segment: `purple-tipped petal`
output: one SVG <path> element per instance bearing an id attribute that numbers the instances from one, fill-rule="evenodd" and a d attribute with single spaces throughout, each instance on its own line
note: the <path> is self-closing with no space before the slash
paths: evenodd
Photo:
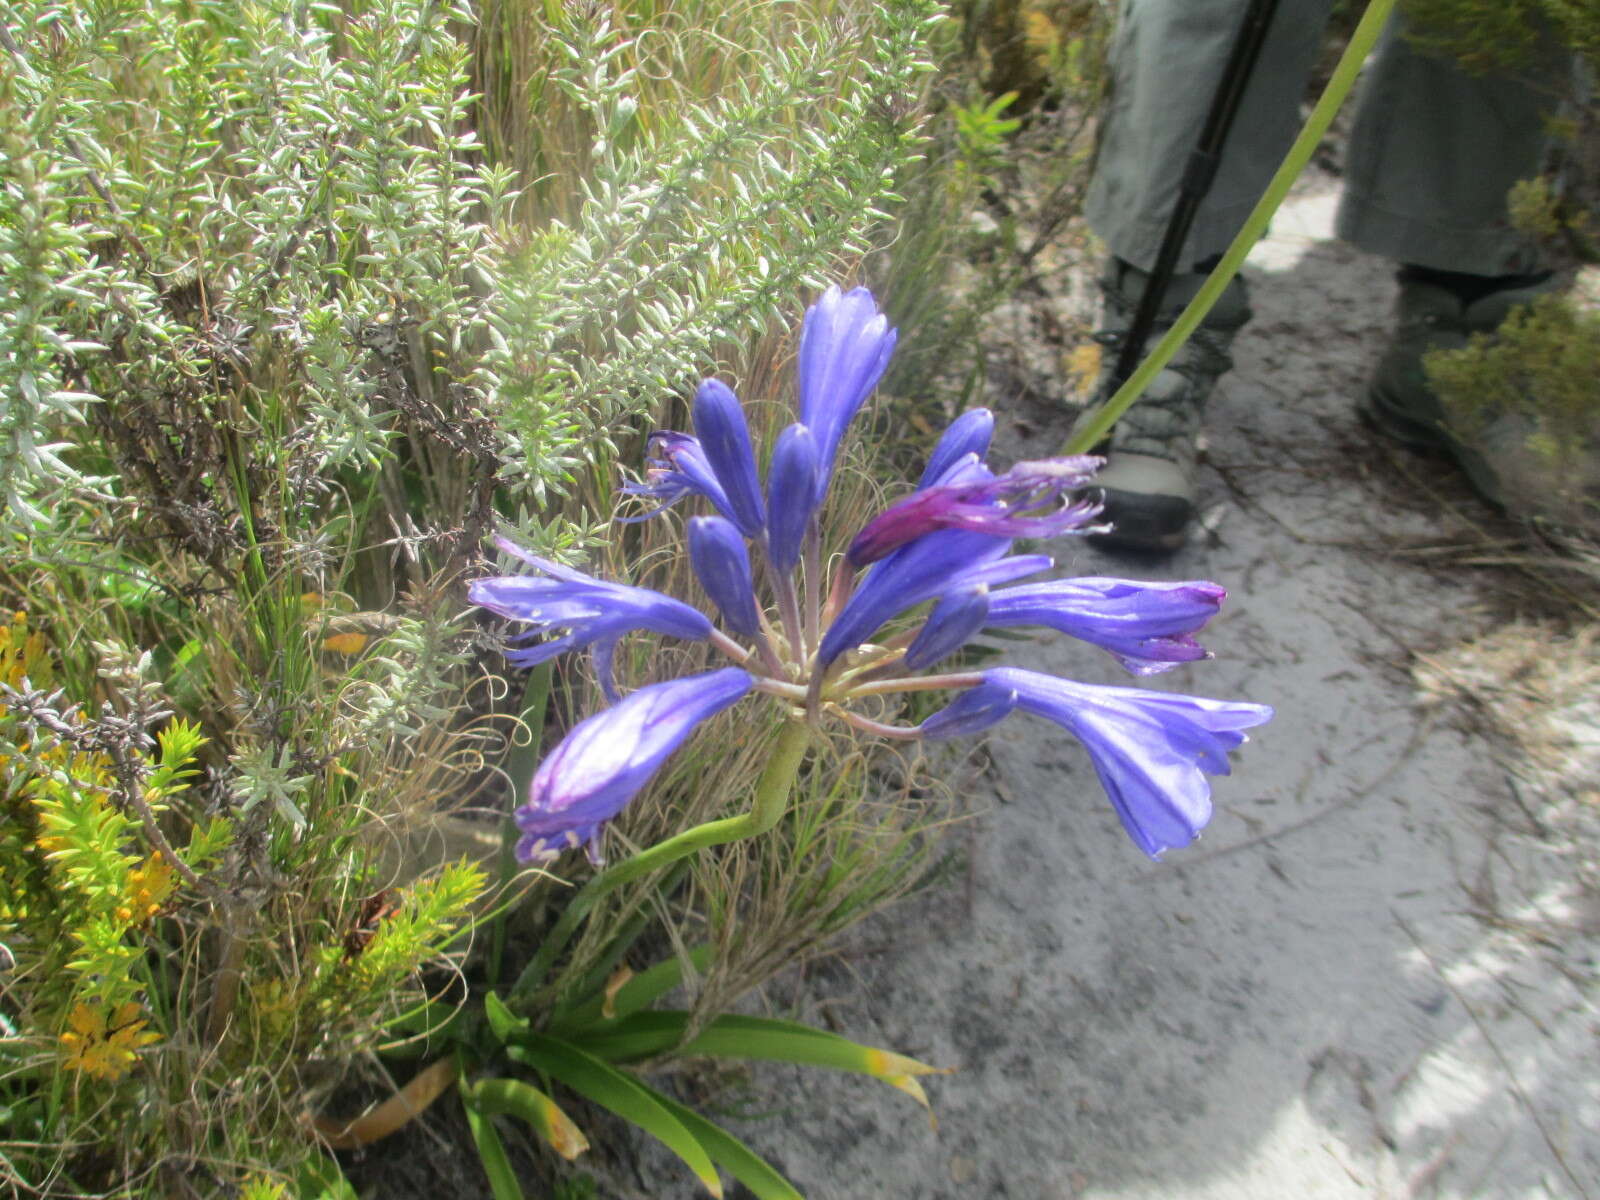
<path id="1" fill-rule="evenodd" d="M 1018 706 L 1018 693 L 1013 689 L 997 684 L 985 682 L 960 693 L 949 705 L 930 716 L 918 728 L 922 737 L 936 740 L 975 735 L 985 731 L 1006 717 Z"/>
<path id="2" fill-rule="evenodd" d="M 747 548 L 739 530 L 729 521 L 720 517 L 708 516 L 693 518 L 687 527 L 691 564 L 702 585 L 721 613 L 729 628 L 748 637 L 755 637 L 761 630 Z"/>
<path id="3" fill-rule="evenodd" d="M 837 286 L 829 287 L 805 315 L 798 355 L 799 418 L 817 437 L 819 469 L 816 503 L 825 495 L 840 441 L 845 430 L 883 374 L 896 343 L 897 334 L 887 324 L 870 292 L 860 287 L 843 294 Z"/>
<path id="4" fill-rule="evenodd" d="M 767 557 L 773 568 L 782 574 L 793 570 L 800 558 L 803 541 L 817 503 L 818 455 L 815 437 L 807 426 L 797 423 L 789 426 L 781 433 L 774 448 L 768 471 L 767 522 Z"/>
<path id="5" fill-rule="evenodd" d="M 846 555 L 853 565 L 863 566 L 936 529 L 966 529 L 999 538 L 1048 537 L 1072 531 L 1090 532 L 1089 522 L 1100 512 L 1100 505 L 1087 499 L 1071 501 L 1064 494 L 1087 484 L 1103 460 L 1086 455 L 1018 463 L 1003 475 L 991 476 L 957 471 L 966 458 L 962 455 L 940 477 L 951 481 L 918 490 L 873 518 L 854 538 Z"/>
<path id="6" fill-rule="evenodd" d="M 752 677 L 735 667 L 643 687 L 615 705 L 578 723 L 540 764 L 530 785 L 528 802 L 514 811 L 517 825 L 523 833 L 516 852 L 521 861 L 548 861 L 565 849 L 585 845 L 596 862 L 600 827 L 623 809 L 700 722 L 731 706 L 751 689 Z"/>
<path id="7" fill-rule="evenodd" d="M 1037 625 L 1051 628 L 1107 649 L 1131 672 L 1141 675 L 1157 673 L 1210 655 L 1193 637 L 1217 612 L 1227 593 L 1221 586 L 1207 581 L 1145 582 L 1096 577 L 1085 577 L 1022 585 L 997 591 L 989 597 L 987 627 Z"/>
<path id="8" fill-rule="evenodd" d="M 819 649 L 819 661 L 824 667 L 846 651 L 866 642 L 885 622 L 916 605 L 949 592 L 984 584 L 995 585 L 1047 569 L 1053 562 L 1047 556 L 1006 556 L 1011 544 L 1005 540 L 960 530 L 944 530 L 926 535 L 896 551 L 873 566 L 823 636 Z"/>
<path id="9" fill-rule="evenodd" d="M 726 498 L 728 516 L 746 537 L 760 538 L 765 522 L 765 514 L 752 444 L 742 406 L 732 391 L 718 380 L 708 379 L 701 384 L 694 401 L 693 418 L 701 449 Z"/>
<path id="10" fill-rule="evenodd" d="M 697 609 L 658 592 L 598 579 L 507 545 L 511 551 L 535 568 L 540 574 L 490 577 L 473 581 L 468 588 L 468 600 L 503 617 L 532 624 L 528 636 L 536 636 L 552 630 L 566 629 L 564 636 L 539 645 L 506 651 L 507 662 L 523 667 L 532 666 L 566 651 L 612 640 L 632 631 L 649 631 L 693 641 L 707 641 L 713 629 L 708 618 Z"/>
<path id="11" fill-rule="evenodd" d="M 1270 706 L 1124 688 L 1088 685 L 1017 668 L 998 668 L 982 673 L 986 684 L 1016 692 L 1018 708 L 1059 724 L 1080 738 L 1112 803 L 1129 835 L 1150 857 L 1190 844 L 1212 816 L 1208 775 L 1229 774 L 1228 752 L 1244 742 L 1243 730 L 1266 722 L 1274 715 Z"/>
<path id="12" fill-rule="evenodd" d="M 994 427 L 994 416 L 986 407 L 968 410 L 952 421 L 938 443 L 917 486 L 922 489 L 944 482 L 943 476 L 965 457 L 971 455 L 980 462 L 987 454 Z"/>
<path id="13" fill-rule="evenodd" d="M 912 671 L 921 671 L 960 649 L 985 626 L 988 607 L 989 588 L 981 585 L 944 594 L 936 603 L 923 627 L 907 649 L 903 662 L 905 668 Z"/>

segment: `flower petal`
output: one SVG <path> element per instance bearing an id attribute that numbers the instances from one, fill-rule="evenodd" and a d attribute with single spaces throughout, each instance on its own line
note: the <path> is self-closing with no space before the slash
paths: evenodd
<path id="1" fill-rule="evenodd" d="M 997 591 L 990 596 L 987 627 L 1037 625 L 1051 628 L 1107 649 L 1132 673 L 1144 675 L 1165 671 L 1181 663 L 1209 657 L 1208 653 L 1192 636 L 1216 614 L 1227 594 L 1224 588 L 1208 581 L 1148 582 L 1098 577 L 1084 577 L 1027 584 Z"/>
<path id="2" fill-rule="evenodd" d="M 967 455 L 973 455 L 979 462 L 986 456 L 994 428 L 994 416 L 988 408 L 976 408 L 964 412 L 949 425 L 937 445 L 917 486 L 921 489 L 944 482 L 942 477 Z"/>
<path id="3" fill-rule="evenodd" d="M 548 861 L 567 848 L 585 844 L 594 858 L 601 825 L 618 814 L 701 722 L 732 705 L 749 691 L 753 679 L 739 668 L 727 668 L 643 687 L 617 704 L 579 722 L 542 762 L 532 778 L 528 802 L 515 811 L 515 821 L 524 834 L 516 850 L 521 861 Z"/>
<path id="4" fill-rule="evenodd" d="M 787 427 L 778 437 L 768 469 L 767 526 L 767 556 L 773 568 L 783 574 L 793 570 L 800 558 L 803 541 L 817 503 L 818 455 L 815 437 L 806 425 L 795 423 Z"/>
<path id="5" fill-rule="evenodd" d="M 946 481 L 917 491 L 881 512 L 858 533 L 848 549 L 848 561 L 859 567 L 877 561 L 901 546 L 936 529 L 966 529 L 1002 538 L 1055 536 L 1070 531 L 1089 532 L 1088 523 L 1100 512 L 1101 504 L 1087 499 L 1067 500 L 1064 494 L 1085 485 L 1103 460 L 1085 455 L 1018 463 L 1001 476 L 958 471 L 966 456 L 960 457 L 939 477 Z"/>
<path id="6" fill-rule="evenodd" d="M 698 388 L 693 407 L 694 426 L 702 451 L 726 498 L 728 516 L 745 536 L 754 538 L 762 536 L 765 515 L 752 445 L 745 416 L 740 402 L 728 387 L 715 379 L 707 379 Z"/>
<path id="7" fill-rule="evenodd" d="M 824 667 L 844 652 L 866 642 L 886 621 L 920 603 L 957 589 L 1007 581 L 1048 568 L 1052 561 L 1046 556 L 1007 557 L 1010 541 L 961 530 L 944 530 L 925 535 L 897 550 L 873 566 L 824 635 L 819 648 L 819 660 Z"/>
<path id="8" fill-rule="evenodd" d="M 918 729 L 922 736 L 936 740 L 973 735 L 984 731 L 1006 717 L 1017 707 L 1018 693 L 1013 689 L 1000 684 L 985 682 L 960 693 L 949 705 L 925 719 Z"/>
<path id="9" fill-rule="evenodd" d="M 691 563 L 698 578 L 731 629 L 750 638 L 760 633 L 760 619 L 755 599 L 749 559 L 744 540 L 739 531 L 730 521 L 720 517 L 708 516 L 693 518 L 687 526 Z"/>
<path id="10" fill-rule="evenodd" d="M 1127 832 L 1146 853 L 1156 858 L 1165 850 L 1189 845 L 1211 817 L 1209 774 L 1228 774 L 1227 752 L 1244 741 L 1243 729 L 1265 723 L 1274 713 L 1269 706 L 1134 689 L 1088 685 L 1017 668 L 998 668 L 982 673 L 986 683 L 1017 692 L 1019 708 L 1059 724 L 1080 738 Z"/>
<path id="11" fill-rule="evenodd" d="M 926 622 L 906 651 L 902 664 L 907 670 L 918 671 L 930 666 L 958 650 L 984 627 L 987 615 L 989 590 L 986 586 L 980 585 L 946 593 L 937 601 Z"/>
<path id="12" fill-rule="evenodd" d="M 533 624 L 532 636 L 557 628 L 568 632 L 554 641 L 507 652 L 507 660 L 518 666 L 530 666 L 566 651 L 617 638 L 631 631 L 644 630 L 695 641 L 707 641 L 713 629 L 708 618 L 697 609 L 656 591 L 601 580 L 520 550 L 512 550 L 541 574 L 490 577 L 473 581 L 468 588 L 468 600 L 503 617 Z"/>
<path id="13" fill-rule="evenodd" d="M 837 286 L 830 286 L 805 315 L 798 355 L 798 378 L 801 422 L 810 428 L 817 438 L 819 469 L 817 503 L 825 496 L 841 436 L 885 371 L 896 342 L 897 332 L 889 328 L 869 290 L 860 287 L 843 294 Z"/>

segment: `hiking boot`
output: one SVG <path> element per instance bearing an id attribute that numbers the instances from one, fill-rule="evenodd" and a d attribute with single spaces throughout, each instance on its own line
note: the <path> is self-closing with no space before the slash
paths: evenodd
<path id="1" fill-rule="evenodd" d="M 1464 348 L 1473 334 L 1493 334 L 1514 308 L 1561 289 L 1556 278 L 1530 281 L 1465 300 L 1459 292 L 1401 272 L 1396 331 L 1374 374 L 1358 413 L 1373 430 L 1413 449 L 1443 451 L 1459 466 L 1475 493 L 1506 514 L 1595 529 L 1600 507 L 1600 440 L 1593 439 L 1569 462 L 1567 472 L 1556 472 L 1552 458 L 1529 443 L 1539 431 L 1536 419 L 1526 411 L 1500 410 L 1471 421 L 1453 420 L 1427 379 L 1422 358 L 1430 351 Z"/>
<path id="2" fill-rule="evenodd" d="M 1095 544 L 1114 550 L 1170 554 L 1182 546 L 1196 511 L 1198 438 L 1204 407 L 1219 377 L 1233 366 L 1229 351 L 1234 337 L 1251 316 L 1244 279 L 1235 277 L 1200 326 L 1113 428 L 1106 450 L 1107 462 L 1094 481 L 1104 492 L 1104 520 L 1111 524 L 1110 532 L 1093 537 Z M 1100 281 L 1105 300 L 1105 329 L 1095 337 L 1106 347 L 1106 365 L 1090 412 L 1110 398 L 1110 374 L 1144 287 L 1148 274 L 1112 258 Z M 1171 326 L 1204 283 L 1205 275 L 1187 274 L 1173 278 L 1162 301 L 1148 345 L 1153 345 Z"/>

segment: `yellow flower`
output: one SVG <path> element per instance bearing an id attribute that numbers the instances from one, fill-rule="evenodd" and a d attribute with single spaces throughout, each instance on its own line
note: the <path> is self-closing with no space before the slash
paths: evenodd
<path id="1" fill-rule="evenodd" d="M 98 1079 L 117 1080 L 135 1064 L 137 1049 L 159 1040 L 160 1034 L 145 1031 L 146 1022 L 140 1004 L 130 1001 L 120 1005 L 108 1016 L 105 1004 L 78 1002 L 68 1014 L 69 1029 L 60 1035 L 60 1041 L 69 1054 L 64 1065 Z"/>
<path id="2" fill-rule="evenodd" d="M 122 902 L 116 909 L 117 920 L 133 926 L 142 925 L 159 913 L 176 888 L 176 877 L 173 869 L 160 852 L 154 850 L 142 866 L 129 872 L 127 878 L 127 892 Z"/>

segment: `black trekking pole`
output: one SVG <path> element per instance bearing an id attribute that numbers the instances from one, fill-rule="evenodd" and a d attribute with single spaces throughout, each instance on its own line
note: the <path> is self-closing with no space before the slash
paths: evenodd
<path id="1" fill-rule="evenodd" d="M 1112 395 L 1132 375 L 1142 355 L 1184 243 L 1200 204 L 1212 186 L 1227 138 L 1277 7 L 1277 0 L 1250 0 L 1196 145 L 1190 155 L 1179 186 L 1179 193 L 1152 269 L 1121 345 L 1105 396 Z"/>

